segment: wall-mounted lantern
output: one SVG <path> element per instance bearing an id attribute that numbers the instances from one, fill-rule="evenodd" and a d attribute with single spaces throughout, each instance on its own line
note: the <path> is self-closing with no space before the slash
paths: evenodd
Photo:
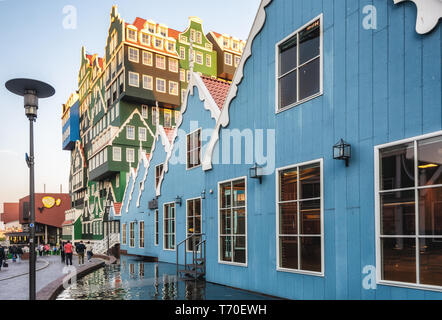
<path id="1" fill-rule="evenodd" d="M 351 157 L 351 145 L 347 143 L 342 139 L 341 138 L 339 142 L 333 146 L 333 158 L 336 160 L 345 160 L 346 167 L 348 167 L 349 161 Z"/>
<path id="2" fill-rule="evenodd" d="M 206 197 L 206 190 L 204 189 L 201 193 L 201 199 L 205 199 Z"/>
<path id="3" fill-rule="evenodd" d="M 175 204 L 180 206 L 181 208 L 182 202 L 182 198 L 179 196 L 178 195 L 175 199 Z"/>
<path id="4" fill-rule="evenodd" d="M 249 169 L 249 174 L 250 178 L 255 179 L 259 179 L 260 184 L 262 183 L 263 169 L 262 167 L 257 165 L 257 163 L 255 163 L 254 166 Z"/>

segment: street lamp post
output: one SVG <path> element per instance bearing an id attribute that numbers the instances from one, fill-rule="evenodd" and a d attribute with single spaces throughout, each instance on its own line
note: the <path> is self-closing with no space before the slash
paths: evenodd
<path id="1" fill-rule="evenodd" d="M 34 180 L 34 159 L 33 124 L 37 117 L 38 103 L 38 98 L 47 98 L 55 94 L 55 89 L 48 84 L 37 80 L 27 79 L 13 79 L 8 81 L 5 85 L 8 90 L 13 93 L 24 97 L 24 103 L 25 113 L 30 123 L 30 154 L 25 158 L 30 171 L 30 220 L 29 224 L 30 234 L 29 241 L 30 247 L 29 270 L 29 300 L 36 300 L 36 274 L 35 231 L 35 203 Z"/>
<path id="2" fill-rule="evenodd" d="M 109 255 L 110 246 L 110 242 L 109 225 L 110 220 L 109 218 L 110 214 L 110 210 L 112 206 L 112 202 L 110 199 L 106 199 L 105 210 L 105 217 L 104 222 L 106 222 L 107 234 L 107 255 Z"/>

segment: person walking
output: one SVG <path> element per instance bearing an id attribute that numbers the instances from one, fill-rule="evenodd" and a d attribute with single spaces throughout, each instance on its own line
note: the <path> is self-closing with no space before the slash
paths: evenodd
<path id="1" fill-rule="evenodd" d="M 60 250 L 61 262 L 64 263 L 65 261 L 65 252 L 64 247 L 65 243 L 63 242 L 62 242 L 59 249 Z"/>
<path id="2" fill-rule="evenodd" d="M 0 272 L 3 265 L 3 263 L 6 259 L 6 256 L 4 248 L 1 245 L 0 248 Z"/>
<path id="3" fill-rule="evenodd" d="M 39 256 L 42 257 L 43 253 L 43 244 L 40 244 L 38 247 Z"/>
<path id="4" fill-rule="evenodd" d="M 44 247 L 45 255 L 47 255 L 45 256 L 50 255 L 50 248 L 49 244 L 46 244 Z"/>
<path id="5" fill-rule="evenodd" d="M 86 247 L 83 242 L 84 241 L 80 241 L 80 242 L 76 247 L 76 251 L 78 255 L 79 261 L 79 265 L 85 264 L 84 263 L 84 256 L 86 248 Z"/>
<path id="6" fill-rule="evenodd" d="M 10 254 L 11 253 L 12 255 L 12 259 L 13 263 L 15 263 L 17 258 L 17 248 L 14 244 L 14 246 L 12 246 Z"/>
<path id="7" fill-rule="evenodd" d="M 86 245 L 86 249 L 87 257 L 88 262 L 91 262 L 91 259 L 93 255 L 93 247 L 89 240 Z"/>
<path id="8" fill-rule="evenodd" d="M 69 240 L 68 240 L 66 244 L 64 245 L 65 257 L 66 261 L 66 265 L 72 265 L 72 261 L 73 247 Z"/>
<path id="9" fill-rule="evenodd" d="M 20 263 L 22 258 L 23 253 L 23 249 L 19 246 L 17 249 L 17 262 Z"/>

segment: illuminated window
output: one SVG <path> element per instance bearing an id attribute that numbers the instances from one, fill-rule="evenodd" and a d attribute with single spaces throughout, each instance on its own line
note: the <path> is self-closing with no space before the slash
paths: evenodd
<path id="1" fill-rule="evenodd" d="M 173 81 L 169 81 L 169 94 L 178 96 L 179 92 L 178 87 L 178 83 Z"/>

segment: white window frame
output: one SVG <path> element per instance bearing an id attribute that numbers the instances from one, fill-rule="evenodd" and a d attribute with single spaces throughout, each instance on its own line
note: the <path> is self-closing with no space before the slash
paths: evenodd
<path id="1" fill-rule="evenodd" d="M 135 239 L 136 241 L 135 232 L 135 222 L 133 221 L 132 220 L 129 224 L 129 248 L 135 248 Z M 133 241 L 133 245 L 131 245 L 132 239 Z M 132 236 L 133 233 L 133 238 Z"/>
<path id="2" fill-rule="evenodd" d="M 155 209 L 154 216 L 154 244 L 155 246 L 159 246 L 160 235 L 159 230 L 159 210 L 157 209 Z"/>
<path id="3" fill-rule="evenodd" d="M 160 78 L 156 78 L 156 88 L 155 88 L 157 92 L 166 93 L 167 93 L 167 81 L 164 79 Z M 158 87 L 159 87 L 158 85 L 159 81 L 164 83 L 164 90 L 159 90 Z"/>
<path id="4" fill-rule="evenodd" d="M 178 82 L 173 81 L 169 81 L 169 94 L 172 95 L 178 96 L 179 94 L 179 86 Z M 174 85 L 175 87 L 175 92 L 172 91 Z"/>
<path id="5" fill-rule="evenodd" d="M 323 40 L 324 36 L 323 29 L 323 15 L 322 13 L 302 26 L 280 41 L 275 45 L 275 114 L 285 111 L 311 100 L 323 95 L 323 62 L 324 58 L 323 49 Z M 320 87 L 319 92 L 313 95 L 291 104 L 282 108 L 279 108 L 280 99 L 279 98 L 279 46 L 297 34 L 304 29 L 309 25 L 317 20 L 321 21 L 320 22 L 320 51 L 319 49 L 320 71 L 319 79 L 320 83 L 319 85 Z M 299 79 L 297 79 L 297 93 L 299 97 Z M 300 68 L 302 65 L 297 65 L 296 68 Z M 310 61 L 306 61 L 303 65 L 308 63 Z"/>
<path id="6" fill-rule="evenodd" d="M 202 236 L 203 232 L 203 202 L 201 197 L 194 197 L 196 198 L 192 198 L 186 199 L 186 228 L 185 236 L 187 239 L 190 235 L 188 233 L 188 220 L 189 216 L 188 207 L 188 203 L 189 201 L 200 200 L 200 211 L 201 227 L 200 225 L 201 231 L 200 233 Z M 186 242 L 185 246 L 186 248 L 186 252 L 194 252 L 190 250 L 188 250 L 188 246 Z M 195 218 L 195 214 L 191 217 Z M 199 252 L 200 252 L 200 250 L 196 251 Z"/>
<path id="7" fill-rule="evenodd" d="M 127 223 L 123 223 L 122 226 L 122 230 L 121 234 L 122 242 L 123 245 L 127 245 Z"/>
<path id="8" fill-rule="evenodd" d="M 142 116 L 144 119 L 148 119 L 149 111 L 149 110 L 147 105 L 142 105 L 141 108 L 141 112 Z"/>
<path id="9" fill-rule="evenodd" d="M 176 251 L 177 240 L 176 237 L 177 230 L 176 229 L 176 207 L 175 202 L 169 202 L 163 204 L 163 250 L 166 251 Z M 165 222 L 166 218 L 166 210 L 165 212 L 166 205 L 173 205 L 174 207 L 174 219 L 173 217 L 174 223 L 174 230 L 175 232 L 173 233 L 174 237 L 174 244 L 173 249 L 167 249 L 165 246 L 166 242 L 165 240 L 166 234 L 165 230 L 166 224 Z M 169 235 L 171 235 L 171 233 L 166 233 Z M 170 217 L 169 220 L 171 220 Z"/>
<path id="10" fill-rule="evenodd" d="M 178 73 L 179 71 L 179 64 L 178 60 L 173 58 L 169 58 L 169 71 L 171 72 Z M 173 66 L 175 65 L 175 67 L 171 67 Z"/>
<path id="11" fill-rule="evenodd" d="M 204 63 L 204 57 L 202 53 L 197 51 L 196 54 L 196 60 L 195 60 L 197 64 L 203 65 Z"/>
<path id="12" fill-rule="evenodd" d="M 180 81 L 182 82 L 186 82 L 186 70 L 184 69 L 180 69 Z"/>
<path id="13" fill-rule="evenodd" d="M 324 184 L 323 163 L 323 159 L 321 158 L 305 162 L 294 164 L 288 166 L 277 168 L 275 171 L 275 184 L 276 188 L 275 199 L 276 199 L 275 203 L 276 235 L 276 269 L 277 271 L 315 276 L 324 277 L 325 273 L 325 264 L 324 257 L 325 259 L 324 246 L 324 194 L 323 189 Z M 282 171 L 295 168 L 310 165 L 319 163 L 320 167 L 320 213 L 321 225 L 320 223 L 321 233 L 320 235 L 321 239 L 321 272 L 316 272 L 312 271 L 295 269 L 283 268 L 279 266 L 280 262 L 279 257 L 279 212 L 279 194 L 280 188 L 279 173 Z M 298 261 L 300 261 L 300 252 L 298 249 Z M 297 194 L 299 195 L 299 184 L 297 185 L 298 190 Z"/>
<path id="14" fill-rule="evenodd" d="M 163 125 L 165 128 L 169 128 L 172 127 L 172 114 L 171 110 L 167 109 L 164 109 L 163 118 Z M 168 123 L 166 123 L 166 115 L 168 115 Z"/>
<path id="15" fill-rule="evenodd" d="M 182 46 L 180 48 L 180 59 L 185 60 L 186 58 L 186 48 Z"/>
<path id="16" fill-rule="evenodd" d="M 163 39 L 158 38 L 154 38 L 153 40 L 153 44 L 155 48 L 159 49 L 163 49 L 163 45 L 164 43 Z M 157 44 L 157 40 L 161 42 L 161 43 L 158 47 Z"/>
<path id="17" fill-rule="evenodd" d="M 206 54 L 206 65 L 207 67 L 211 67 L 212 66 L 211 62 L 212 58 L 211 60 L 211 56 L 210 54 Z"/>
<path id="18" fill-rule="evenodd" d="M 148 33 L 144 32 L 140 32 L 140 42 L 145 45 L 149 46 L 150 44 L 150 35 Z M 143 35 L 147 37 L 147 41 L 143 41 Z"/>
<path id="19" fill-rule="evenodd" d="M 161 55 L 156 54 L 155 59 L 155 64 L 156 68 L 163 70 L 166 70 L 166 57 Z M 164 62 L 164 64 L 162 67 L 161 64 L 159 62 L 162 58 Z"/>
<path id="20" fill-rule="evenodd" d="M 233 55 L 231 53 L 225 52 L 224 55 L 224 62 L 226 65 L 233 66 Z M 228 57 L 230 57 L 230 64 L 228 61 Z"/>
<path id="21" fill-rule="evenodd" d="M 186 135 L 186 170 L 192 170 L 202 166 L 202 152 L 203 148 L 202 133 L 202 128 L 201 127 L 193 131 Z M 199 131 L 201 132 L 200 134 L 201 144 L 199 155 L 200 159 L 200 164 L 189 168 L 189 164 L 187 161 L 188 146 L 188 141 L 187 137 L 190 136 Z M 195 150 L 194 148 L 193 150 Z"/>
<path id="22" fill-rule="evenodd" d="M 127 125 L 126 128 L 126 139 L 131 140 L 135 140 L 135 126 L 129 125 Z M 133 132 L 133 134 L 130 134 L 130 132 Z M 130 129 L 132 130 L 129 130 Z"/>
<path id="23" fill-rule="evenodd" d="M 144 51 L 143 49 L 142 54 L 142 61 L 143 65 L 152 66 L 153 66 L 153 53 L 148 51 Z"/>
<path id="24" fill-rule="evenodd" d="M 442 286 L 430 285 L 423 284 L 402 282 L 382 279 L 381 268 L 382 264 L 381 253 L 381 221 L 380 216 L 381 212 L 380 207 L 380 165 L 379 160 L 380 150 L 386 148 L 408 143 L 414 142 L 415 176 L 418 169 L 416 165 L 418 160 L 417 141 L 435 137 L 438 136 L 442 136 L 442 131 L 438 131 L 431 133 L 417 136 L 380 145 L 376 145 L 374 148 L 374 169 L 375 212 L 376 257 L 376 283 L 380 285 L 384 285 L 415 289 L 422 289 L 442 292 Z M 420 271 L 419 246 L 416 246 L 416 283 L 419 279 Z M 416 200 L 415 219 L 415 227 L 419 228 L 418 220 L 419 216 L 419 204 Z M 425 188 L 425 186 L 418 186 L 414 186 L 406 189 L 417 191 Z M 417 234 L 408 236 L 410 238 L 419 239 L 427 237 Z M 432 188 L 442 186 L 441 185 L 435 185 L 431 185 Z M 428 235 L 427 238 L 434 238 L 434 235 Z"/>
<path id="25" fill-rule="evenodd" d="M 139 49 L 131 47 L 128 47 L 128 60 L 135 63 L 139 63 Z M 113 61 L 115 61 L 114 59 Z"/>
<path id="26" fill-rule="evenodd" d="M 143 75 L 143 89 L 149 90 L 153 90 L 153 77 L 148 75 Z"/>
<path id="27" fill-rule="evenodd" d="M 217 233 L 218 251 L 217 255 L 219 264 L 223 264 L 227 265 L 238 266 L 248 268 L 248 252 L 249 254 L 248 245 L 248 237 L 249 239 L 248 232 L 248 176 L 243 176 L 218 182 L 218 209 L 217 214 L 218 224 Z M 220 189 L 221 185 L 226 183 L 230 183 L 244 179 L 245 183 L 245 194 L 246 198 L 245 205 L 245 234 L 246 240 L 245 244 L 246 250 L 246 262 L 244 263 L 233 262 L 225 261 L 221 260 L 221 256 L 220 251 L 221 245 L 220 240 L 221 236 L 220 232 L 221 224 L 220 216 L 221 204 Z M 232 253 L 233 255 L 233 250 Z"/>
<path id="28" fill-rule="evenodd" d="M 130 71 L 129 72 L 129 76 L 128 74 L 129 80 L 129 86 L 135 87 L 139 87 L 139 73 L 134 72 Z M 135 76 L 136 76 L 137 80 L 137 84 L 136 85 L 131 81 L 134 80 L 130 77 Z"/>
<path id="29" fill-rule="evenodd" d="M 138 31 L 136 27 L 128 26 L 127 31 L 127 39 L 130 41 L 137 42 L 137 33 Z M 130 31 L 133 31 L 135 34 L 134 38 L 132 38 L 128 35 L 130 35 Z"/>
<path id="30" fill-rule="evenodd" d="M 143 219 L 142 221 L 139 221 L 138 234 L 138 244 L 139 248 L 145 248 L 145 232 L 144 228 L 145 224 Z M 143 227 L 140 226 L 144 225 L 143 226 Z"/>
<path id="31" fill-rule="evenodd" d="M 113 151 L 113 158 L 112 156 L 113 161 L 120 162 L 121 160 L 121 147 L 114 147 L 116 146 L 112 147 Z M 116 156 L 116 151 L 120 152 L 119 153 L 119 157 Z"/>
<path id="32" fill-rule="evenodd" d="M 234 58 L 234 65 L 236 69 L 239 65 L 241 60 L 241 56 L 239 56 L 235 55 Z"/>
<path id="33" fill-rule="evenodd" d="M 135 163 L 135 150 L 132 148 L 126 148 L 126 162 L 129 163 Z M 134 155 L 131 157 L 133 157 L 133 161 L 129 161 L 129 158 L 130 154 Z"/>
<path id="34" fill-rule="evenodd" d="M 139 127 L 138 129 L 139 141 L 143 141 L 143 142 L 147 141 L 147 129 L 144 127 Z M 142 136 L 144 136 L 143 140 L 142 137 Z"/>

